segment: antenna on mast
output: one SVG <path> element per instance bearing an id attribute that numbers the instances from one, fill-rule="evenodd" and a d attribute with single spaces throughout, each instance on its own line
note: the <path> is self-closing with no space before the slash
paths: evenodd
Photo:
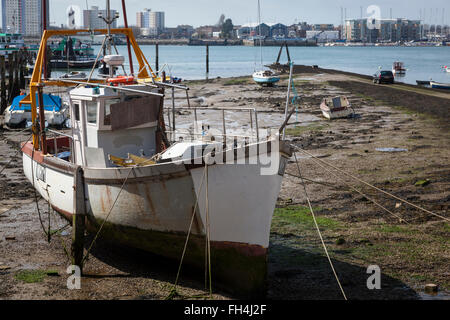
<path id="1" fill-rule="evenodd" d="M 106 38 L 107 36 L 107 50 L 109 55 L 113 54 L 112 53 L 112 44 L 113 40 L 111 32 L 111 26 L 115 20 L 119 18 L 119 14 L 116 10 L 115 16 L 111 18 L 110 0 L 106 0 L 106 17 L 103 17 L 102 13 L 100 11 L 97 17 L 103 19 L 107 26 L 107 33 Z M 109 73 L 110 77 L 113 77 L 114 71 L 112 66 L 110 66 L 109 69 Z"/>

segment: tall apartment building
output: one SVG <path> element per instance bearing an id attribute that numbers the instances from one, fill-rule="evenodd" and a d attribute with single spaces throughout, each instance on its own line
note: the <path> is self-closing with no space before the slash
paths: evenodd
<path id="1" fill-rule="evenodd" d="M 142 28 L 144 27 L 143 18 L 144 13 L 142 12 L 137 12 L 136 15 L 136 25 L 138 28 Z"/>
<path id="2" fill-rule="evenodd" d="M 143 12 L 138 12 L 136 22 L 137 26 L 144 30 L 142 31 L 146 34 L 155 35 L 159 34 L 163 32 L 165 28 L 165 12 L 155 12 L 145 8 Z"/>
<path id="3" fill-rule="evenodd" d="M 345 29 L 345 38 L 350 41 L 375 42 L 389 42 L 406 41 L 419 40 L 421 37 L 421 20 L 411 20 L 398 18 L 400 19 L 376 19 L 373 24 L 377 26 L 377 28 L 369 28 L 368 26 L 367 19 L 358 19 L 346 20 Z"/>
<path id="4" fill-rule="evenodd" d="M 42 34 L 43 29 L 43 25 L 42 21 L 43 13 L 42 0 L 2 0 L 2 28 L 4 32 L 20 33 L 29 36 L 38 36 Z M 47 8 L 47 26 L 49 26 L 49 1 L 45 0 L 45 4 Z"/>
<path id="5" fill-rule="evenodd" d="M 98 17 L 99 13 L 101 13 L 103 17 L 107 18 L 107 11 L 106 9 L 102 10 L 100 10 L 98 6 L 91 6 L 91 9 L 87 10 L 83 10 L 83 20 L 84 28 L 91 29 L 103 29 L 107 28 L 107 24 L 106 23 L 103 19 Z M 111 8 L 110 13 L 112 19 L 115 16 L 117 11 Z M 113 28 L 117 28 L 117 19 L 112 23 L 111 27 Z"/>

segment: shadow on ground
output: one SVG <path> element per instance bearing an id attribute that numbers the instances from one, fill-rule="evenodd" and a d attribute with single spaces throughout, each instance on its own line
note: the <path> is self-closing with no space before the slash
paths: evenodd
<path id="1" fill-rule="evenodd" d="M 343 297 L 326 256 L 291 247 L 275 242 L 271 242 L 269 256 L 268 299 L 285 300 L 342 300 Z M 347 298 L 351 300 L 377 300 L 381 299 L 392 300 L 418 299 L 416 292 L 404 283 L 398 280 L 381 273 L 381 290 L 368 290 L 367 285 L 367 279 L 372 275 L 367 273 L 367 268 L 332 259 L 333 264 Z"/>

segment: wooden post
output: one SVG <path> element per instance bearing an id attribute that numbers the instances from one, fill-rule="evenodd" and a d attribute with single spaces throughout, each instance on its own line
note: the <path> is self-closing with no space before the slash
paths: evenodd
<path id="1" fill-rule="evenodd" d="M 159 45 L 160 44 L 156 43 L 155 48 L 156 52 L 155 53 L 155 71 L 158 72 L 159 70 Z M 164 78 L 164 80 L 163 83 L 165 80 Z"/>
<path id="2" fill-rule="evenodd" d="M 208 81 L 209 71 L 209 46 L 207 43 L 206 48 L 206 78 Z"/>
<path id="3" fill-rule="evenodd" d="M 80 166 L 75 170 L 74 181 L 74 211 L 72 225 L 72 242 L 71 249 L 72 265 L 75 265 L 79 267 L 82 272 L 83 267 L 82 264 L 83 260 L 83 256 L 85 236 L 85 223 L 86 211 L 85 198 L 84 177 L 83 170 Z"/>
<path id="4" fill-rule="evenodd" d="M 13 98 L 12 94 L 14 82 L 13 76 L 14 78 L 14 72 L 13 68 L 14 64 L 14 58 L 13 54 L 8 54 L 8 103 L 11 103 Z"/>
<path id="5" fill-rule="evenodd" d="M 291 61 L 291 59 L 289 51 L 287 42 L 285 42 L 285 45 L 288 59 L 288 63 L 292 62 Z"/>
<path id="6" fill-rule="evenodd" d="M 12 94 L 13 92 L 13 98 L 17 96 L 20 92 L 19 85 L 20 87 L 19 74 L 20 60 L 19 56 L 19 52 L 14 52 L 14 84 Z"/>
<path id="7" fill-rule="evenodd" d="M 172 126 L 173 136 L 173 140 L 174 142 L 176 137 L 175 134 L 175 101 L 175 88 L 172 87 L 172 124 L 173 122 Z"/>
<path id="8" fill-rule="evenodd" d="M 0 56 L 0 74 L 1 78 L 0 89 L 0 114 L 4 114 L 3 113 L 6 109 L 8 104 L 7 101 L 7 95 L 6 90 L 7 92 L 6 84 L 5 73 L 6 69 L 5 64 L 5 56 L 1 55 L 3 56 Z"/>
<path id="9" fill-rule="evenodd" d="M 25 89 L 26 87 L 25 83 L 26 61 L 26 51 L 22 50 L 20 50 L 20 60 L 19 69 L 19 89 Z"/>

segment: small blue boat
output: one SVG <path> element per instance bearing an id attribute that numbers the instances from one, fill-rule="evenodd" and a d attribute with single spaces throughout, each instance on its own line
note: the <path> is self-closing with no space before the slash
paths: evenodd
<path id="1" fill-rule="evenodd" d="M 68 117 L 69 111 L 67 103 L 63 103 L 61 98 L 58 96 L 50 94 L 43 94 L 44 110 L 46 120 L 50 126 L 62 126 Z M 27 95 L 19 95 L 14 98 L 10 107 L 5 110 L 5 124 L 11 127 L 16 127 L 31 121 L 31 108 L 30 104 L 19 104 Z M 36 99 L 37 101 L 37 94 Z"/>
<path id="2" fill-rule="evenodd" d="M 430 84 L 431 88 L 444 89 L 450 90 L 450 84 L 442 83 L 431 81 L 430 80 Z"/>

